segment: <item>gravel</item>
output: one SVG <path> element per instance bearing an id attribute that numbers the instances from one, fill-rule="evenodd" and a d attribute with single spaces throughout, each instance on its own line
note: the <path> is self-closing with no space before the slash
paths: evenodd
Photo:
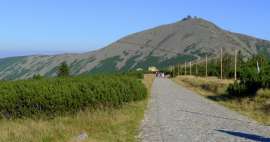
<path id="1" fill-rule="evenodd" d="M 270 141 L 270 126 L 261 125 L 235 112 L 204 98 L 189 90 L 172 82 L 171 80 L 162 78 L 156 78 L 153 84 L 151 97 L 148 111 L 147 111 L 141 128 L 140 139 L 144 142 L 198 142 L 196 141 L 205 142 L 218 142 L 259 141 Z"/>

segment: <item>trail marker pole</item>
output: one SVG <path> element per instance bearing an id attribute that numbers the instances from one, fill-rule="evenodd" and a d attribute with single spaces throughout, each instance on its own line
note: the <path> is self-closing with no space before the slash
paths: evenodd
<path id="1" fill-rule="evenodd" d="M 183 75 L 183 66 L 180 66 L 180 74 Z"/>
<path id="2" fill-rule="evenodd" d="M 198 70 L 197 66 L 198 62 L 197 60 L 195 66 L 196 64 L 196 77 L 198 74 Z"/>
<path id="3" fill-rule="evenodd" d="M 258 60 L 257 62 L 257 72 L 259 75 L 260 72 L 260 68 Z"/>
<path id="4" fill-rule="evenodd" d="M 206 54 L 206 64 L 205 70 L 206 68 L 205 73 L 206 78 L 208 75 L 208 59 L 207 58 L 208 58 Z"/>
<path id="5" fill-rule="evenodd" d="M 180 64 L 178 64 L 178 77 L 180 74 Z"/>
<path id="6" fill-rule="evenodd" d="M 234 72 L 234 79 L 236 82 L 237 78 L 237 50 L 235 48 L 235 59 Z"/>
<path id="7" fill-rule="evenodd" d="M 224 78 L 223 77 L 223 49 L 221 47 L 220 60 L 220 65 L 221 63 L 220 68 L 220 79 Z"/>
<path id="8" fill-rule="evenodd" d="M 185 63 L 185 77 L 187 72 L 186 71 L 186 60 Z"/>
<path id="9" fill-rule="evenodd" d="M 190 68 L 190 75 L 192 75 L 192 65 L 191 61 L 189 62 Z"/>

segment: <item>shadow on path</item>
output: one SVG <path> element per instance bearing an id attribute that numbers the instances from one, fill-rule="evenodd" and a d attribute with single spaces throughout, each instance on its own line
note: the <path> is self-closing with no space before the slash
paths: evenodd
<path id="1" fill-rule="evenodd" d="M 233 131 L 223 130 L 215 130 L 217 131 L 231 135 L 238 137 L 240 137 L 251 140 L 259 142 L 270 142 L 270 138 L 265 137 L 253 134 L 246 133 Z"/>

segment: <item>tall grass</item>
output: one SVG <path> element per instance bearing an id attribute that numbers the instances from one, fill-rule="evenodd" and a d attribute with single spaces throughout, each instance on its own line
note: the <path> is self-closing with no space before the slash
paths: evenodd
<path id="1" fill-rule="evenodd" d="M 261 104 L 260 105 L 259 107 L 266 113 L 270 116 L 270 89 L 261 89 L 257 91 L 256 95 L 255 100 L 257 104 Z"/>
<path id="2" fill-rule="evenodd" d="M 229 84 L 233 83 L 233 80 L 226 79 L 222 80 L 217 78 L 218 77 L 206 77 L 208 78 L 203 77 L 187 76 L 179 76 L 174 79 L 174 80 L 178 82 L 179 81 L 183 82 L 191 86 L 205 90 L 213 93 L 221 95 L 227 92 L 226 91 L 226 90 L 229 85 Z"/>

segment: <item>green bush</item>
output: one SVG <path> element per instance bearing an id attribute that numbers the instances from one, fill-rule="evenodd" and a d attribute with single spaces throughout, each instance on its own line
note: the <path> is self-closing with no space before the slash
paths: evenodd
<path id="1" fill-rule="evenodd" d="M 85 76 L 77 77 L 57 78 L 37 80 L 30 80 L 10 81 L 0 82 L 0 112 L 2 117 L 9 118 L 28 117 L 45 115 L 50 117 L 67 113 L 73 113 L 88 107 L 117 107 L 127 102 L 141 100 L 145 98 L 147 94 L 146 88 L 140 80 L 132 77 L 116 75 L 102 75 L 98 76 Z"/>
<path id="2" fill-rule="evenodd" d="M 39 75 L 41 74 L 37 74 L 33 76 L 32 79 L 36 80 L 40 80 L 43 79 L 43 76 Z"/>
<path id="3" fill-rule="evenodd" d="M 237 97 L 241 96 L 245 96 L 248 94 L 244 94 L 248 92 L 245 90 L 247 90 L 245 85 L 241 84 L 236 81 L 236 82 L 233 83 L 235 84 L 230 84 L 227 89 L 228 94 L 229 94 L 236 97 L 239 96 Z"/>
<path id="4" fill-rule="evenodd" d="M 122 74 L 133 77 L 140 79 L 143 79 L 144 77 L 144 72 L 142 71 L 130 71 Z"/>
<path id="5" fill-rule="evenodd" d="M 236 82 L 233 84 L 229 86 L 228 90 L 227 90 L 229 94 L 237 96 L 248 96 L 252 95 L 255 96 L 257 91 L 262 88 L 270 88 L 270 63 L 265 57 L 258 55 L 259 56 L 254 56 L 253 58 L 244 63 L 242 63 L 242 65 L 240 69 L 240 82 Z M 259 63 L 260 71 L 257 70 L 257 62 Z"/>

